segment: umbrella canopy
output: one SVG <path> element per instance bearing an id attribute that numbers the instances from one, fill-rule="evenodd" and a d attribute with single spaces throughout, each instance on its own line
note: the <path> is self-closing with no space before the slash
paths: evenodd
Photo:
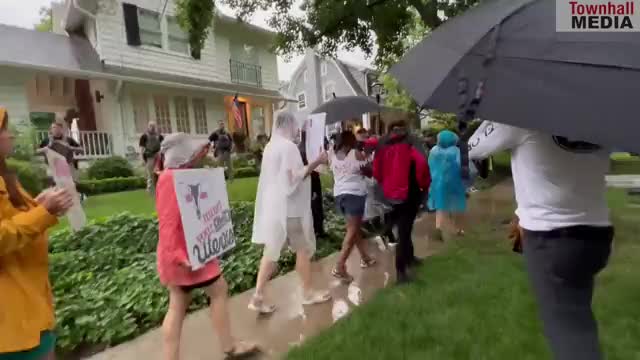
<path id="1" fill-rule="evenodd" d="M 326 113 L 326 125 L 334 124 L 339 122 L 361 117 L 363 114 L 382 111 L 382 107 L 375 101 L 367 97 L 361 96 L 347 96 L 335 98 L 321 105 L 314 110 L 311 114 Z"/>
<path id="2" fill-rule="evenodd" d="M 556 0 L 486 0 L 481 4 L 448 21 L 427 37 L 392 68 L 391 72 L 410 93 L 418 103 L 428 108 L 449 112 L 458 113 L 462 104 L 471 100 L 477 84 L 484 80 L 484 91 L 476 115 L 481 118 L 600 144 L 621 147 L 628 151 L 640 151 L 640 115 L 632 104 L 640 91 L 640 35 L 630 32 L 556 32 Z M 460 85 L 466 83 L 467 99 L 462 99 Z"/>

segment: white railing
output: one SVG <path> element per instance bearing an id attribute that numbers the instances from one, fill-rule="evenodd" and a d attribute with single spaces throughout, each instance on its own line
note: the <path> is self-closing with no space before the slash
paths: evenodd
<path id="1" fill-rule="evenodd" d="M 113 155 L 112 142 L 111 136 L 108 132 L 92 131 L 80 131 L 78 136 L 80 145 L 83 149 L 83 153 L 77 154 L 75 158 L 80 160 L 84 159 L 88 160 L 93 159 L 109 157 Z M 49 137 L 48 131 L 36 131 L 36 144 L 38 145 L 45 139 Z M 69 132 L 66 136 L 72 136 Z"/>

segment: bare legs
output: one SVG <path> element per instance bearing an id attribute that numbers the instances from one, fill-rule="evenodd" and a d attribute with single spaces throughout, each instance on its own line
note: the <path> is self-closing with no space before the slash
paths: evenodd
<path id="1" fill-rule="evenodd" d="M 369 262 L 371 258 L 368 254 L 367 244 L 365 239 L 362 236 L 361 228 L 362 222 L 362 217 L 347 217 L 346 231 L 341 250 L 336 266 L 336 272 L 343 274 L 347 274 L 346 263 L 354 247 L 357 247 L 363 261 Z"/>
<path id="2" fill-rule="evenodd" d="M 42 359 L 45 360 L 55 360 L 56 356 L 55 357 L 55 352 L 52 352 L 48 354 Z"/>
<path id="3" fill-rule="evenodd" d="M 436 228 L 436 231 L 441 233 L 442 231 L 453 230 L 458 234 L 464 234 L 461 224 L 462 224 L 463 215 L 462 213 L 458 214 L 442 211 L 436 211 L 436 220 L 435 224 Z"/>
<path id="4" fill-rule="evenodd" d="M 325 301 L 329 299 L 328 293 L 320 293 L 316 294 L 313 289 L 312 282 L 311 257 L 308 251 L 300 249 L 296 253 L 296 271 L 300 277 L 301 285 L 306 304 L 313 304 Z M 249 305 L 250 309 L 264 314 L 268 314 L 274 312 L 276 306 L 264 304 L 265 290 L 268 282 L 271 278 L 276 268 L 276 263 L 263 255 L 261 262 L 257 279 L 256 290 L 254 295 Z"/>
<path id="5" fill-rule="evenodd" d="M 179 287 L 169 286 L 170 297 L 168 310 L 162 325 L 164 353 L 164 360 L 178 360 L 179 358 L 180 339 L 184 320 L 189 305 L 191 301 L 191 295 L 182 291 Z"/>
<path id="6" fill-rule="evenodd" d="M 236 343 L 231 334 L 231 329 L 228 308 L 228 287 L 225 279 L 222 277 L 205 289 L 205 290 L 211 301 L 210 312 L 211 310 L 211 319 L 214 330 L 218 337 L 222 350 L 226 353 L 232 352 L 237 353 L 248 353 L 255 352 L 257 348 L 256 344 L 251 344 L 240 342 Z M 170 297 L 169 308 L 162 325 L 164 353 L 164 360 L 178 360 L 180 357 L 180 344 L 181 334 L 185 317 L 189 306 L 191 302 L 191 295 L 185 292 L 177 286 L 169 286 Z"/>

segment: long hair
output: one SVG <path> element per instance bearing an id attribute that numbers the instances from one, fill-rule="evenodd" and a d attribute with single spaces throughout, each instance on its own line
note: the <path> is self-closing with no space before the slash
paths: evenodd
<path id="1" fill-rule="evenodd" d="M 25 199 L 20 192 L 16 174 L 10 170 L 7 165 L 6 160 L 3 156 L 0 156 L 0 174 L 5 184 L 10 201 L 15 208 L 19 208 L 26 205 Z M 8 131 L 8 114 L 4 108 L 0 107 L 0 133 Z"/>
<path id="2" fill-rule="evenodd" d="M 355 148 L 357 144 L 357 140 L 355 136 L 352 131 L 347 130 L 340 133 L 335 144 L 334 149 L 336 151 L 342 150 L 346 153 Z"/>

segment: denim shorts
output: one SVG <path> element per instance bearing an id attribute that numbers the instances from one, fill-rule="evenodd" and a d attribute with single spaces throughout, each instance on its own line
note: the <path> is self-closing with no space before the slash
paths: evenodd
<path id="1" fill-rule="evenodd" d="M 362 196 L 350 194 L 345 194 L 341 195 L 337 195 L 335 199 L 337 211 L 346 217 L 363 217 L 365 212 L 366 196 Z"/>

